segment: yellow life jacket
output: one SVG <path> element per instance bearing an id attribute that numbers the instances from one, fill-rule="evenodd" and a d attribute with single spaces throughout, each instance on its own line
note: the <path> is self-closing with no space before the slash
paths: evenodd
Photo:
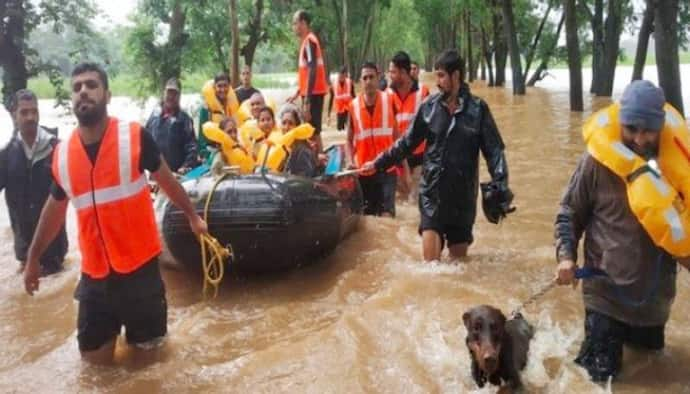
<path id="1" fill-rule="evenodd" d="M 219 124 L 223 117 L 236 117 L 239 107 L 239 103 L 235 93 L 232 87 L 228 87 L 228 92 L 226 96 L 226 105 L 224 109 L 216 96 L 214 84 L 214 80 L 209 80 L 204 85 L 202 89 L 202 96 L 209 111 L 210 120 L 218 124 Z"/>
<path id="2" fill-rule="evenodd" d="M 252 156 L 244 149 L 229 135 L 220 129 L 216 123 L 210 121 L 203 124 L 202 129 L 204 134 L 208 140 L 220 144 L 224 162 L 231 166 L 239 166 L 241 174 L 249 174 L 253 172 L 255 164 Z"/>
<path id="3" fill-rule="evenodd" d="M 690 257 L 690 134 L 683 118 L 673 107 L 667 104 L 664 108 L 666 113 L 665 124 L 660 135 L 658 162 L 658 172 L 646 161 L 623 144 L 621 140 L 621 126 L 619 120 L 619 104 L 614 104 L 592 115 L 584 125 L 583 134 L 588 151 L 595 159 L 623 179 L 626 184 L 628 202 L 633 213 L 655 244 L 675 257 Z"/>
<path id="4" fill-rule="evenodd" d="M 240 105 L 237 114 L 237 120 L 239 126 L 243 125 L 246 121 L 254 119 L 251 113 L 251 106 L 250 101 L 251 100 L 247 99 Z M 268 97 L 264 97 L 265 105 L 271 108 L 277 117 L 276 109 L 276 105 L 274 101 Z"/>
<path id="5" fill-rule="evenodd" d="M 258 127 L 257 121 L 253 119 L 250 119 L 247 121 L 238 128 L 238 136 L 240 145 L 248 151 L 256 156 L 256 152 L 258 148 L 259 143 L 264 140 L 265 136 L 264 132 Z"/>
<path id="6" fill-rule="evenodd" d="M 273 131 L 267 139 L 268 143 L 262 143 L 258 153 L 256 162 L 258 166 L 263 166 L 266 160 L 265 167 L 274 172 L 278 172 L 282 170 L 291 150 L 292 144 L 297 140 L 305 140 L 311 138 L 314 132 L 314 127 L 307 123 L 304 123 L 283 134 L 281 131 Z M 268 151 L 268 158 L 265 157 Z"/>

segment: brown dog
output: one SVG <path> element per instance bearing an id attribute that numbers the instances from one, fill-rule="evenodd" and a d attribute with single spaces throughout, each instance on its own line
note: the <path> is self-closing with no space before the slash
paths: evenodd
<path id="1" fill-rule="evenodd" d="M 505 383 L 508 388 L 515 390 L 522 387 L 519 372 L 526 366 L 529 342 L 533 336 L 533 329 L 519 313 L 508 321 L 500 310 L 487 305 L 480 305 L 472 308 L 463 314 L 463 320 L 467 330 L 466 344 L 470 352 L 473 378 L 480 388 L 484 386 L 487 381 L 497 386 Z"/>

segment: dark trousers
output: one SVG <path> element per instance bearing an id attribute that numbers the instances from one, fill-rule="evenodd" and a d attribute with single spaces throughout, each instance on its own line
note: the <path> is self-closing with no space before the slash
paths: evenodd
<path id="1" fill-rule="evenodd" d="M 337 116 L 337 130 L 340 131 L 344 131 L 349 117 L 349 113 L 348 112 L 344 112 L 342 113 L 338 113 Z"/>
<path id="2" fill-rule="evenodd" d="M 601 313 L 591 310 L 586 310 L 585 321 L 585 338 L 575 362 L 587 370 L 592 380 L 596 382 L 606 382 L 610 377 L 615 378 L 621 370 L 624 344 L 648 350 L 661 350 L 664 346 L 664 336 L 665 326 L 633 326 L 619 321 Z"/>
<path id="3" fill-rule="evenodd" d="M 309 96 L 310 110 L 311 119 L 310 123 L 315 129 L 314 134 L 320 134 L 322 130 L 322 121 L 324 101 L 324 95 L 313 95 Z"/>

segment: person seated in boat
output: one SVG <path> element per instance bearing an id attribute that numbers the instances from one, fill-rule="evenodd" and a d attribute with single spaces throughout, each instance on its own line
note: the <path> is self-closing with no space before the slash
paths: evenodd
<path id="1" fill-rule="evenodd" d="M 290 155 L 296 142 L 301 141 L 306 142 L 314 134 L 314 128 L 309 124 L 296 125 L 299 120 L 298 114 L 293 114 L 288 122 L 292 126 L 292 120 L 296 124 L 292 127 L 286 126 L 282 129 L 275 129 L 275 120 L 273 110 L 267 106 L 261 109 L 259 116 L 259 126 L 262 131 L 267 136 L 261 145 L 256 161 L 260 169 L 265 168 L 274 172 L 281 172 L 285 170 Z M 307 145 L 308 150 L 312 148 Z"/>
<path id="2" fill-rule="evenodd" d="M 228 117 L 236 117 L 239 109 L 239 103 L 235 93 L 230 84 L 230 77 L 225 73 L 219 73 L 215 78 L 206 82 L 202 89 L 203 104 L 199 114 L 199 125 L 202 125 L 209 121 L 219 124 L 222 119 Z M 203 133 L 199 133 L 198 141 L 199 149 L 199 153 L 202 159 L 207 159 L 210 153 L 206 148 L 207 141 Z"/>
<path id="3" fill-rule="evenodd" d="M 315 151 L 307 140 L 295 140 L 291 147 L 291 151 L 284 168 L 284 172 L 288 174 L 298 175 L 306 177 L 314 177 L 318 175 L 319 167 Z M 298 109 L 293 106 L 284 108 L 280 116 L 282 134 L 286 134 L 291 130 L 297 127 L 301 122 Z"/>
<path id="4" fill-rule="evenodd" d="M 260 130 L 258 123 L 259 113 L 265 106 L 265 101 L 262 95 L 257 92 L 252 95 L 241 107 L 238 113 L 239 137 L 240 144 L 246 149 L 253 152 L 257 143 L 264 139 L 267 135 Z"/>
<path id="5" fill-rule="evenodd" d="M 270 107 L 275 113 L 276 109 L 274 101 L 264 96 L 259 92 L 255 92 L 245 102 L 240 105 L 237 116 L 238 124 L 240 128 L 246 124 L 244 123 L 255 124 L 258 120 L 259 111 L 265 106 Z"/>
<path id="6" fill-rule="evenodd" d="M 213 122 L 207 122 L 201 127 L 203 132 L 210 145 L 217 147 L 219 154 L 216 154 L 211 157 L 211 167 L 214 168 L 222 167 L 226 165 L 238 167 L 241 174 L 245 174 L 252 173 L 255 163 L 253 155 L 240 145 L 237 140 L 238 133 L 235 118 L 224 118 L 218 126 Z"/>

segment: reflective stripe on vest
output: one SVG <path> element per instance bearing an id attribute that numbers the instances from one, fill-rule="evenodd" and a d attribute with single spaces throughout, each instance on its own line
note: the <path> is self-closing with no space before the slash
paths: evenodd
<path id="1" fill-rule="evenodd" d="M 341 89 L 340 81 L 336 81 L 333 88 L 336 110 L 339 114 L 347 111 L 347 107 L 352 100 L 351 94 L 352 88 L 352 83 L 350 78 L 346 78 L 344 85 Z"/>
<path id="2" fill-rule="evenodd" d="M 376 103 L 374 107 L 373 114 L 363 114 L 361 106 L 365 106 L 364 97 L 361 95 L 351 103 L 351 111 L 354 145 L 354 149 L 356 164 L 360 166 L 366 162 L 375 159 L 377 155 L 389 148 L 393 142 L 393 126 L 394 122 L 393 115 L 390 108 L 391 104 L 391 97 L 385 92 L 378 92 Z M 369 120 L 365 128 L 364 116 L 367 115 Z M 395 171 L 394 167 L 389 171 Z"/>
<path id="3" fill-rule="evenodd" d="M 360 103 L 364 104 L 363 96 L 360 96 L 356 101 L 354 107 L 354 117 L 359 129 L 355 136 L 355 140 L 358 141 L 373 137 L 384 137 L 393 135 L 393 130 L 389 123 L 389 110 L 387 93 L 379 92 L 379 95 L 382 107 L 382 114 L 381 127 L 376 128 L 364 129 L 361 114 L 361 107 Z"/>
<path id="4" fill-rule="evenodd" d="M 301 96 L 306 96 L 308 87 L 308 81 L 309 77 L 307 60 L 305 58 L 307 46 L 310 41 L 316 44 L 316 51 L 312 55 L 316 57 L 316 76 L 311 94 L 318 95 L 326 94 L 328 90 L 328 82 L 326 81 L 325 66 L 321 47 L 318 39 L 311 31 L 302 42 L 299 53 L 298 66 L 298 86 Z"/>
<path id="5" fill-rule="evenodd" d="M 127 121 L 118 121 L 118 162 L 120 181 L 119 185 L 94 190 L 93 193 L 89 191 L 76 196 L 72 192 L 72 186 L 68 169 L 68 146 L 61 146 L 58 152 L 59 156 L 59 176 L 63 190 L 70 199 L 75 209 L 78 210 L 85 208 L 92 207 L 94 203 L 98 205 L 117 201 L 131 197 L 139 193 L 147 186 L 147 181 L 143 173 L 136 180 L 132 181 L 131 144 L 129 125 Z"/>
<path id="6" fill-rule="evenodd" d="M 109 117 L 107 127 L 101 140 L 97 158 L 91 161 L 86 148 L 80 140 L 79 131 L 75 130 L 67 140 L 61 143 L 54 157 L 52 169 L 57 183 L 63 188 L 76 210 L 79 233 L 79 247 L 82 258 L 82 272 L 95 279 L 105 278 L 112 272 L 127 274 L 135 271 L 160 254 L 161 245 L 152 205 L 144 174 L 138 167 L 143 155 L 142 133 L 146 132 L 138 124 L 121 121 Z"/>
<path id="7" fill-rule="evenodd" d="M 404 102 L 401 102 L 401 107 L 396 115 L 396 120 L 399 124 L 402 131 L 404 131 L 409 123 L 414 117 L 418 111 L 421 104 L 423 100 L 422 91 L 423 90 L 419 89 L 413 95 L 414 99 L 413 112 L 406 112 L 404 108 Z M 406 97 L 405 101 L 408 99 Z"/>

